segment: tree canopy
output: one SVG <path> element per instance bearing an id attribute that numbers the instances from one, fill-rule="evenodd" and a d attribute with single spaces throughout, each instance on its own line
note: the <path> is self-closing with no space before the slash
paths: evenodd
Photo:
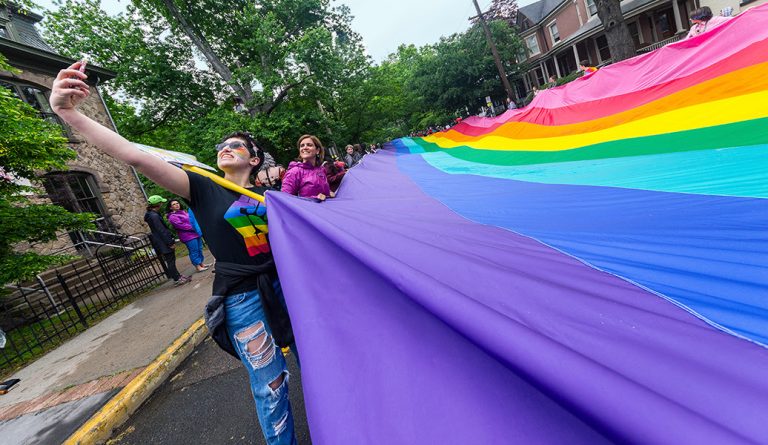
<path id="1" fill-rule="evenodd" d="M 349 10 L 345 7 L 331 8 L 328 0 L 273 0 L 252 2 L 240 1 L 231 2 L 176 0 L 136 1 L 129 5 L 126 13 L 111 16 L 102 10 L 98 0 L 66 0 L 58 10 L 46 16 L 44 38 L 63 54 L 75 58 L 86 56 L 95 63 L 118 72 L 118 76 L 108 87 L 113 106 L 122 107 L 116 118 L 119 130 L 136 141 L 159 144 L 166 148 L 187 148 L 194 152 L 208 150 L 215 142 L 212 138 L 197 138 L 205 127 L 225 128 L 226 133 L 239 125 L 258 130 L 264 140 L 271 140 L 276 149 L 286 150 L 304 130 L 327 136 L 327 130 L 334 127 L 320 110 L 321 106 L 332 108 L 342 84 L 359 75 L 368 65 L 358 35 L 351 30 Z M 247 112 L 246 122 L 232 110 L 235 99 L 242 101 Z M 211 118 L 228 124 L 210 123 Z M 287 127 L 297 128 L 294 132 L 284 131 Z"/>
<path id="2" fill-rule="evenodd" d="M 504 96 L 505 94 L 482 28 L 477 24 L 466 32 L 443 38 L 437 44 L 432 45 L 415 72 L 414 90 L 422 92 L 421 102 L 431 102 L 439 109 L 454 112 L 464 107 L 480 103 L 486 95 Z M 505 21 L 495 21 L 488 24 L 500 55 L 503 65 L 508 76 L 518 74 L 519 67 L 512 62 L 523 49 L 523 44 Z"/>
<path id="3" fill-rule="evenodd" d="M 467 107 L 474 109 L 486 95 L 503 94 L 500 80 L 481 30 L 476 26 L 426 47 L 404 46 L 377 66 L 366 56 L 360 36 L 351 29 L 352 15 L 346 6 L 332 7 L 330 0 L 269 0 L 221 2 L 213 0 L 134 0 L 123 14 L 111 16 L 101 9 L 99 0 L 65 1 L 45 19 L 45 39 L 63 54 L 77 59 L 86 54 L 93 62 L 118 73 L 117 78 L 108 83 L 108 102 L 120 132 L 134 141 L 192 153 L 205 162 L 214 162 L 213 146 L 222 134 L 245 127 L 260 137 L 280 163 L 295 156 L 295 138 L 304 133 L 316 133 L 326 145 L 379 141 L 400 136 L 424 125 L 441 122 Z M 490 24 L 509 75 L 518 72 L 512 60 L 523 46 L 508 23 L 503 20 Z M 242 102 L 243 113 L 236 112 L 232 106 Z"/>

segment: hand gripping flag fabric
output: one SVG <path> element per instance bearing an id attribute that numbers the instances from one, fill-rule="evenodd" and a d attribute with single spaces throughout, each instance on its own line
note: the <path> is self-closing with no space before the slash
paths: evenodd
<path id="1" fill-rule="evenodd" d="M 278 193 L 267 194 L 271 240 L 301 353 L 303 385 L 313 444 L 597 444 L 601 443 L 696 444 L 768 443 L 768 52 L 768 6 L 754 8 L 710 32 L 604 68 L 589 77 L 540 93 L 529 106 L 492 118 L 469 118 L 447 131 L 426 137 L 398 139 L 348 172 L 336 198 L 319 204 Z"/>

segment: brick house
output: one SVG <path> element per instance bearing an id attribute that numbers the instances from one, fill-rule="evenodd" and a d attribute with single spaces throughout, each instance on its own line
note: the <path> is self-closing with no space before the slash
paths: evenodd
<path id="1" fill-rule="evenodd" d="M 527 49 L 527 54 L 520 56 L 531 67 L 516 84 L 517 97 L 524 97 L 533 87 L 546 84 L 550 76 L 563 77 L 577 70 L 579 61 L 586 60 L 590 65 L 599 66 L 610 62 L 610 53 L 602 25 L 598 17 L 594 0 L 541 0 L 518 9 L 516 25 Z M 623 0 L 620 5 L 638 54 L 650 51 L 684 37 L 689 29 L 689 12 L 702 5 L 709 6 L 715 14 L 733 15 L 751 7 L 764 3 L 768 0 L 711 0 Z"/>
<path id="2" fill-rule="evenodd" d="M 43 118 L 60 125 L 71 146 L 77 153 L 77 158 L 69 163 L 69 170 L 60 172 L 47 172 L 42 179 L 45 188 L 36 199 L 44 201 L 49 201 L 76 212 L 92 212 L 98 216 L 95 222 L 98 231 L 111 233 L 130 234 L 147 231 L 142 219 L 145 207 L 145 196 L 135 171 L 130 167 L 116 161 L 82 140 L 76 132 L 61 122 L 53 112 L 48 101 L 52 84 L 58 71 L 75 62 L 58 54 L 42 40 L 34 25 L 43 18 L 31 12 L 20 13 L 12 6 L 0 6 L 0 51 L 11 65 L 22 71 L 17 74 L 0 71 L 0 87 L 8 88 L 18 97 L 38 110 Z M 116 73 L 90 64 L 88 70 L 91 95 L 82 103 L 81 111 L 109 129 L 116 130 L 108 110 L 98 90 L 99 84 L 115 77 Z M 82 234 L 70 234 L 59 241 L 45 246 L 36 246 L 35 250 L 46 252 L 60 249 L 83 241 Z M 89 234 L 97 238 L 99 234 Z"/>

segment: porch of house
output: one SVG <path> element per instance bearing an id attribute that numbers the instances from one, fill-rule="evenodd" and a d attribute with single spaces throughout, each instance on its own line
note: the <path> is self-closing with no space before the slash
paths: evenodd
<path id="1" fill-rule="evenodd" d="M 535 87 L 548 86 L 551 75 L 560 78 L 578 71 L 579 61 L 587 61 L 590 66 L 602 66 L 612 63 L 606 35 L 599 27 L 599 21 L 595 15 L 592 20 L 597 23 L 587 23 L 575 34 L 567 38 L 559 45 L 540 57 L 532 61 L 532 66 L 517 82 L 521 98 Z M 637 55 L 649 52 L 684 38 L 688 30 L 689 12 L 697 7 L 697 0 L 672 0 L 674 1 L 650 2 L 626 15 L 625 19 L 633 39 Z M 644 0 L 634 0 L 640 2 Z"/>

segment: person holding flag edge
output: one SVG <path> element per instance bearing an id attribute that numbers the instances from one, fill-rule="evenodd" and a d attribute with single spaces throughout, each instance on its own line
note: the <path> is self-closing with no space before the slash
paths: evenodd
<path id="1" fill-rule="evenodd" d="M 295 351 L 291 326 L 267 237 L 266 211 L 261 189 L 251 186 L 250 178 L 264 161 L 264 153 L 253 137 L 247 132 L 229 134 L 216 146 L 218 167 L 225 173 L 224 179 L 210 174 L 204 176 L 199 168 L 179 168 L 158 157 L 140 150 L 137 146 L 79 112 L 77 107 L 89 94 L 89 86 L 83 81 L 88 77 L 81 69 L 85 62 L 77 62 L 60 72 L 54 82 L 50 100 L 53 110 L 85 139 L 109 155 L 131 166 L 165 189 L 183 198 L 194 212 L 211 252 L 216 259 L 216 271 L 213 287 L 213 296 L 206 307 L 206 321 L 212 336 L 223 349 L 239 358 L 247 369 L 261 427 L 267 443 L 271 445 L 297 444 L 288 394 L 289 375 L 280 347 L 290 346 Z"/>

